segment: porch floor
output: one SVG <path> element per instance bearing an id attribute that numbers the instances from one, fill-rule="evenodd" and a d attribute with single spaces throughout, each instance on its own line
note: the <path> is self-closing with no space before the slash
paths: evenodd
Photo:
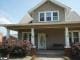
<path id="1" fill-rule="evenodd" d="M 38 56 L 45 57 L 63 57 L 64 55 L 64 50 L 38 50 L 37 53 Z"/>

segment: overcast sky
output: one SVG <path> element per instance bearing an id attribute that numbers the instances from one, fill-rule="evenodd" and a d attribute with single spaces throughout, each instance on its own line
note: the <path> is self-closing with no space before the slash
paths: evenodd
<path id="1" fill-rule="evenodd" d="M 16 23 L 20 21 L 22 17 L 26 14 L 28 10 L 35 6 L 35 5 L 41 1 L 42 0 L 0 0 L 0 16 L 5 16 L 3 17 L 7 16 L 12 22 L 16 22 Z M 57 0 L 60 1 L 62 3 L 63 3 L 68 6 L 72 8 L 72 9 L 78 11 L 76 12 L 80 13 L 80 0 Z"/>

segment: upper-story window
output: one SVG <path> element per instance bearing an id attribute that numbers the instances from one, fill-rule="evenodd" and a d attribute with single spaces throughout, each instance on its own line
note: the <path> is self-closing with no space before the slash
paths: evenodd
<path id="1" fill-rule="evenodd" d="M 39 21 L 41 22 L 54 21 L 59 21 L 59 12 L 57 11 L 48 11 L 46 12 L 40 12 L 39 15 Z"/>
<path id="2" fill-rule="evenodd" d="M 53 20 L 58 20 L 58 12 L 53 12 Z"/>
<path id="3" fill-rule="evenodd" d="M 44 21 L 44 13 L 40 13 L 40 21 Z"/>
<path id="4" fill-rule="evenodd" d="M 51 21 L 51 12 L 46 12 L 46 21 Z"/>

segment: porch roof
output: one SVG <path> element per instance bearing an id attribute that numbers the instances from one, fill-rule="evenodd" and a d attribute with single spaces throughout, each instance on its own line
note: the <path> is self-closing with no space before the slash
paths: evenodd
<path id="1" fill-rule="evenodd" d="M 60 22 L 50 23 L 52 22 L 48 23 L 50 22 L 46 23 L 45 22 L 43 23 L 36 23 L 24 24 L 1 24 L 0 26 L 6 27 L 7 28 L 11 30 L 16 30 L 25 29 L 36 28 L 34 29 L 43 28 L 64 28 L 66 26 L 71 27 L 69 28 L 74 27 L 80 27 L 80 21 L 69 21 L 65 22 Z"/>

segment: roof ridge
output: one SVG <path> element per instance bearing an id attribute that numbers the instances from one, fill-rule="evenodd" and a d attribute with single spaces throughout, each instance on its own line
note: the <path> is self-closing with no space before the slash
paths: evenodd
<path id="1" fill-rule="evenodd" d="M 71 9 L 71 8 L 60 2 L 55 0 L 42 0 L 42 1 L 38 3 L 38 4 L 28 11 L 28 13 L 30 13 L 39 7 L 47 1 L 51 1 L 51 2 L 60 6 L 66 9 Z"/>

